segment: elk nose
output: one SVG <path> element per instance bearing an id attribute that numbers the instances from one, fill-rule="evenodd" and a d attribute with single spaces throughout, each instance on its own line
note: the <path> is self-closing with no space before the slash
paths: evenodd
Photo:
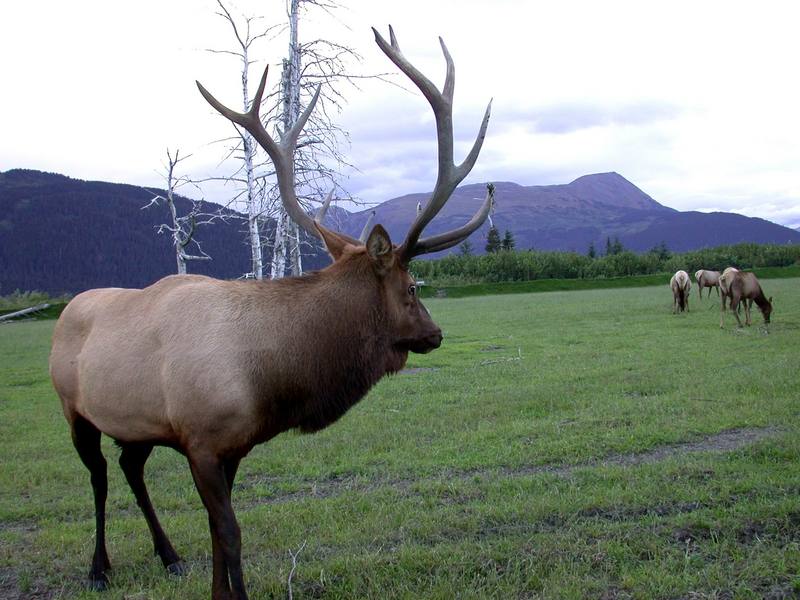
<path id="1" fill-rule="evenodd" d="M 441 329 L 437 329 L 430 337 L 430 342 L 434 349 L 440 347 L 443 337 Z"/>

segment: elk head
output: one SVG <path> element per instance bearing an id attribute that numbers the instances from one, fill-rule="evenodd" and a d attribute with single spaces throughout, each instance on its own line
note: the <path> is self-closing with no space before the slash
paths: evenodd
<path id="1" fill-rule="evenodd" d="M 766 325 L 770 323 L 771 313 L 773 309 L 773 298 L 769 297 L 764 305 L 760 307 Z"/>
<path id="2" fill-rule="evenodd" d="M 457 186 L 466 176 L 475 164 L 485 136 L 491 109 L 491 101 L 487 107 L 476 140 L 462 164 L 454 165 L 452 110 L 455 70 L 453 61 L 442 39 L 439 40 L 446 63 L 446 77 L 442 92 L 402 55 L 391 25 L 389 43 L 373 27 L 376 43 L 387 56 L 417 87 L 429 102 L 435 117 L 438 146 L 438 175 L 434 189 L 424 209 L 419 211 L 403 242 L 398 245 L 393 244 L 384 228 L 377 224 L 368 235 L 366 226 L 359 240 L 322 226 L 322 218 L 331 198 L 330 194 L 316 219 L 312 219 L 299 204 L 295 189 L 295 171 L 294 158 L 298 137 L 319 98 L 320 87 L 296 122 L 275 141 L 261 123 L 259 113 L 266 82 L 268 67 L 264 72 L 248 113 L 238 113 L 221 104 L 197 81 L 200 92 L 215 109 L 235 124 L 246 129 L 268 154 L 273 163 L 283 205 L 291 218 L 308 233 L 322 240 L 334 261 L 330 269 L 341 271 L 351 264 L 368 264 L 380 288 L 385 324 L 394 346 L 400 351 L 427 352 L 438 347 L 442 338 L 440 329 L 434 324 L 427 310 L 418 299 L 416 283 L 407 270 L 411 259 L 419 255 L 447 249 L 463 241 L 485 221 L 493 204 L 494 188 L 488 183 L 486 197 L 480 208 L 466 224 L 452 231 L 421 238 L 424 229 L 442 208 Z"/>

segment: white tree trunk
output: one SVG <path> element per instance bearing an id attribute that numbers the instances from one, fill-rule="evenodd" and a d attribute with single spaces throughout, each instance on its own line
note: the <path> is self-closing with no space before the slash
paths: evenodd
<path id="1" fill-rule="evenodd" d="M 183 256 L 184 241 L 181 235 L 181 230 L 175 205 L 173 195 L 175 184 L 174 168 L 178 161 L 179 150 L 173 160 L 167 152 L 169 161 L 167 179 L 167 202 L 172 221 L 173 233 L 173 244 L 176 254 L 177 273 L 184 276 L 187 272 L 186 261 Z"/>
<path id="2" fill-rule="evenodd" d="M 248 218 L 248 230 L 251 249 L 251 272 L 255 278 L 259 280 L 263 278 L 263 260 L 261 240 L 258 219 L 261 209 L 255 179 L 255 171 L 254 160 L 256 152 L 254 141 L 251 135 L 247 131 L 242 131 L 243 148 L 247 190 L 246 195 Z M 247 46 L 243 44 L 242 60 L 243 58 L 242 75 L 243 104 L 244 112 L 250 110 L 250 103 L 248 89 L 248 71 L 249 63 Z"/>
<path id="3" fill-rule="evenodd" d="M 263 276 L 263 256 L 258 218 L 260 213 L 260 206 L 256 189 L 254 161 L 255 151 L 253 147 L 253 138 L 246 133 L 243 137 L 244 147 L 244 158 L 247 181 L 248 230 L 251 250 L 251 272 L 255 278 L 261 280 Z"/>
<path id="4" fill-rule="evenodd" d="M 284 111 L 284 126 L 286 131 L 299 119 L 300 109 L 300 47 L 298 41 L 299 7 L 301 0 L 290 0 L 290 33 L 289 58 L 284 61 L 282 79 Z M 295 276 L 302 275 L 302 262 L 298 226 L 291 221 L 286 228 L 286 238 L 284 244 L 285 251 L 289 253 L 291 269 L 291 274 Z"/>
<path id="5" fill-rule="evenodd" d="M 291 222 L 289 238 L 290 238 L 291 249 L 290 253 L 291 259 L 291 271 L 293 276 L 299 276 L 303 273 L 301 248 L 300 247 L 300 230 L 297 224 L 293 222 Z"/>
<path id="6" fill-rule="evenodd" d="M 286 240 L 287 222 L 289 218 L 285 210 L 281 207 L 276 218 L 276 226 L 271 275 L 272 279 L 282 278 L 285 274 L 286 254 Z"/>

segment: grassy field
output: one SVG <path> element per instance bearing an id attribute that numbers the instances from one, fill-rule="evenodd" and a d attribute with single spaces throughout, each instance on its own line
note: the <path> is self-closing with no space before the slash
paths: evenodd
<path id="1" fill-rule="evenodd" d="M 292 557 L 301 548 L 291 586 L 295 598 L 709 598 L 790 598 L 800 593 L 800 279 L 766 280 L 765 291 L 776 299 L 769 335 L 754 308 L 755 326 L 737 331 L 732 318 L 719 330 L 717 301 L 698 303 L 693 294 L 691 313 L 672 316 L 668 286 L 427 300 L 428 307 L 446 334 L 441 350 L 410 360 L 411 371 L 385 380 L 337 424 L 314 436 L 286 434 L 254 450 L 242 465 L 233 497 L 242 529 L 246 578 L 252 598 L 286 598 Z M 76 456 L 47 373 L 48 346 L 54 320 L 0 325 L 0 598 L 99 598 L 82 588 L 93 548 L 94 519 L 88 474 Z M 206 518 L 183 457 L 159 448 L 148 464 L 147 479 L 164 527 L 192 570 L 183 580 L 168 577 L 154 556 L 146 525 L 116 464 L 117 450 L 107 439 L 104 446 L 110 466 L 108 544 L 113 570 L 109 599 L 208 598 L 210 583 L 210 544 Z"/>

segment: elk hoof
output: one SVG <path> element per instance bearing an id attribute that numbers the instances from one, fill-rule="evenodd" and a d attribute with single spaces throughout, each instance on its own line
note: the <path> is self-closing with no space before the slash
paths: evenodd
<path id="1" fill-rule="evenodd" d="M 182 560 L 179 560 L 169 565 L 168 564 L 166 568 L 169 574 L 176 577 L 180 577 L 185 576 L 188 572 L 188 568 Z"/>
<path id="2" fill-rule="evenodd" d="M 102 592 L 107 590 L 109 586 L 108 579 L 104 573 L 100 575 L 90 575 L 88 582 L 88 586 L 89 590 L 97 592 Z"/>

